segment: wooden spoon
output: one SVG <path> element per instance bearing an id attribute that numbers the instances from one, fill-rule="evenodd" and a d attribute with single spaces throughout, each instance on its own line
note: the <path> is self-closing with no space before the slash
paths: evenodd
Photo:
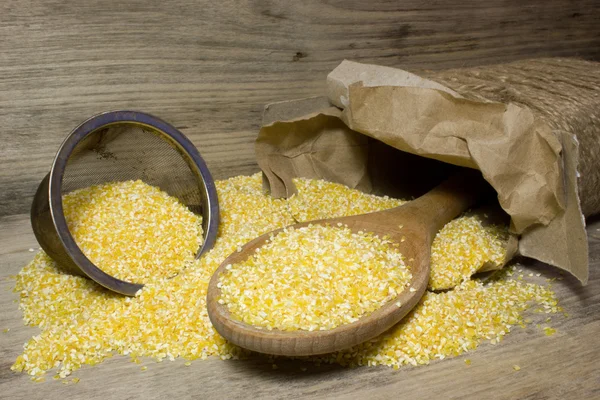
<path id="1" fill-rule="evenodd" d="M 387 235 L 400 245 L 399 249 L 412 273 L 410 285 L 416 291 L 411 291 L 407 288 L 380 308 L 352 323 L 342 325 L 331 330 L 297 331 L 268 330 L 247 324 L 232 317 L 226 305 L 217 303 L 221 293 L 217 284 L 227 265 L 239 263 L 247 259 L 272 236 L 278 233 L 280 229 L 261 236 L 249 242 L 238 252 L 233 253 L 221 264 L 212 277 L 208 286 L 207 305 L 209 317 L 217 332 L 232 343 L 257 352 L 289 356 L 304 356 L 328 353 L 351 347 L 378 336 L 400 321 L 419 301 L 427 288 L 430 272 L 430 252 L 432 240 L 441 227 L 472 205 L 482 193 L 483 180 L 477 171 L 468 171 L 452 177 L 423 196 L 396 208 L 366 214 L 307 222 L 293 225 L 298 228 L 313 224 L 345 224 L 353 231 L 371 232 L 381 237 Z"/>

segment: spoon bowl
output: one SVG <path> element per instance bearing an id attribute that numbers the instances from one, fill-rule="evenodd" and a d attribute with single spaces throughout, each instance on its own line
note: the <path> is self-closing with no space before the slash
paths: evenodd
<path id="1" fill-rule="evenodd" d="M 218 304 L 221 292 L 217 285 L 227 265 L 243 262 L 282 229 L 275 230 L 252 240 L 228 257 L 213 274 L 208 286 L 207 305 L 210 320 L 219 334 L 236 345 L 258 352 L 276 355 L 301 356 L 324 354 L 348 348 L 374 338 L 389 329 L 407 315 L 417 304 L 427 289 L 430 272 L 430 251 L 432 240 L 441 227 L 473 204 L 480 195 L 482 179 L 472 171 L 452 177 L 423 196 L 396 208 L 365 214 L 306 222 L 293 225 L 294 229 L 312 225 L 325 225 L 336 226 L 340 222 L 354 232 L 370 232 L 380 237 L 387 235 L 389 240 L 398 244 L 398 248 L 411 272 L 412 276 L 408 287 L 378 309 L 361 317 L 357 321 L 339 326 L 333 329 L 308 331 L 303 330 L 289 331 L 256 327 L 236 319 L 230 313 L 226 304 Z"/>

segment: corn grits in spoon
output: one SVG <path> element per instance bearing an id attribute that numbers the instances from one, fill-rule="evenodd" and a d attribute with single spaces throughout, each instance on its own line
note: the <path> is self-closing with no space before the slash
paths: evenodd
<path id="1" fill-rule="evenodd" d="M 214 273 L 208 286 L 207 305 L 210 319 L 216 330 L 230 342 L 253 351 L 277 355 L 296 356 L 323 354 L 351 347 L 379 335 L 400 321 L 418 302 L 426 290 L 430 269 L 430 251 L 433 238 L 442 226 L 472 205 L 482 192 L 482 180 L 476 171 L 469 171 L 452 177 L 423 196 L 398 207 L 373 213 L 307 222 L 271 232 L 256 238 L 228 257 Z M 386 250 L 374 255 L 376 261 L 384 260 L 388 251 L 387 261 L 395 264 L 386 269 L 380 266 L 375 270 L 384 281 L 378 286 L 367 279 L 368 262 L 358 264 L 352 285 L 351 263 L 342 262 L 343 268 L 340 275 L 326 277 L 335 272 L 325 266 L 325 257 L 336 257 L 333 253 L 322 254 L 322 259 L 315 258 L 308 243 L 286 239 L 297 233 L 307 233 L 307 237 L 329 236 L 352 241 L 350 232 L 358 235 L 354 243 L 372 241 L 373 246 L 384 246 Z M 292 265 L 277 264 L 271 273 L 267 270 L 275 255 L 283 260 L 295 246 L 291 261 L 301 261 L 304 253 L 316 264 L 323 263 L 321 271 L 325 276 L 300 275 L 308 271 L 319 271 L 319 265 L 303 266 L 300 271 L 292 272 Z M 333 288 L 333 301 L 326 298 L 328 289 L 310 288 L 323 283 Z M 335 248 L 335 240 L 322 240 L 321 245 Z M 354 302 L 345 302 L 340 298 L 344 290 Z M 376 288 L 378 295 L 366 295 L 367 289 Z M 307 295 L 291 297 L 303 290 L 308 290 Z M 264 269 L 248 275 L 248 268 Z M 395 273 L 400 281 L 391 284 Z M 353 251 L 345 249 L 348 258 Z M 284 311 L 284 307 L 290 307 L 292 312 Z M 354 295 L 356 290 L 365 292 Z M 323 296 L 312 297 L 315 293 Z M 392 257 L 394 250 L 398 256 Z"/>

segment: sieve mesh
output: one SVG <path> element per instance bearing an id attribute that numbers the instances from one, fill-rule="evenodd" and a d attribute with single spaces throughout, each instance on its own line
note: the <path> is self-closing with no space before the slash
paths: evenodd
<path id="1" fill-rule="evenodd" d="M 146 183 L 157 187 L 177 198 L 193 212 L 201 214 L 202 197 L 198 184 L 198 178 L 189 165 L 187 159 L 166 135 L 153 128 L 130 123 L 120 123 L 95 131 L 78 143 L 68 159 L 62 182 L 62 195 L 77 189 L 104 183 L 140 179 Z"/>

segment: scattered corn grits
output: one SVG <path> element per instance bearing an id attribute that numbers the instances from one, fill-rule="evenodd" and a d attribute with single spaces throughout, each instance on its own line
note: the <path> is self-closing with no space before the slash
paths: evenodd
<path id="1" fill-rule="evenodd" d="M 350 189 L 341 184 L 320 180 L 298 178 L 293 180 L 299 192 L 288 200 L 290 211 L 295 219 L 299 222 L 355 215 L 378 211 L 399 206 L 407 202 L 403 200 L 395 199 L 385 196 L 377 196 L 363 193 L 357 190 Z"/>
<path id="2" fill-rule="evenodd" d="M 498 344 L 506 334 L 510 332 L 511 326 L 523 323 L 521 315 L 533 303 L 543 305 L 548 312 L 558 312 L 557 302 L 551 290 L 535 284 L 518 282 L 513 280 L 500 280 L 486 285 L 474 279 L 462 283 L 450 291 L 441 293 L 427 292 L 417 307 L 404 319 L 390 331 L 370 341 L 337 353 L 316 358 L 317 362 L 338 363 L 346 366 L 385 365 L 397 368 L 406 364 L 416 365 L 427 364 L 432 360 L 455 356 L 474 349 L 483 341 L 488 341 L 492 344 Z"/>
<path id="3" fill-rule="evenodd" d="M 21 309 L 26 323 L 40 328 L 42 332 L 25 343 L 23 351 L 12 366 L 12 370 L 25 372 L 40 381 L 46 371 L 56 371 L 56 379 L 64 377 L 84 365 L 94 365 L 116 354 L 130 355 L 133 360 L 146 356 L 158 361 L 180 357 L 191 360 L 215 356 L 225 359 L 246 356 L 247 352 L 226 342 L 212 327 L 207 314 L 205 301 L 208 282 L 213 272 L 227 256 L 248 241 L 266 232 L 302 221 L 301 214 L 311 219 L 310 210 L 324 202 L 315 187 L 328 187 L 329 197 L 324 217 L 371 211 L 396 206 L 391 199 L 385 201 L 342 186 L 307 180 L 300 181 L 298 197 L 304 202 L 295 204 L 296 214 L 291 213 L 293 200 L 274 199 L 262 193 L 260 173 L 217 182 L 222 222 L 215 246 L 200 260 L 195 261 L 172 279 L 161 278 L 147 284 L 138 296 L 131 298 L 117 295 L 103 289 L 90 280 L 61 272 L 47 255 L 41 251 L 17 276 L 15 290 L 19 293 Z M 521 314 L 528 307 L 538 307 L 546 313 L 556 312 L 558 308 L 552 289 L 512 279 L 512 272 L 507 271 L 507 275 L 492 283 L 485 285 L 475 280 L 467 280 L 449 292 L 437 293 L 428 292 L 408 318 L 388 333 L 350 350 L 312 359 L 316 362 L 334 362 L 346 365 L 383 365 L 424 364 L 433 359 L 453 356 L 475 348 L 484 341 L 497 341 L 515 325 L 524 325 Z M 361 206 L 357 208 L 345 200 L 350 197 Z"/>
<path id="4" fill-rule="evenodd" d="M 197 216 L 175 198 L 157 188 L 138 180 L 103 184 L 73 191 L 63 196 L 64 213 L 69 229 L 78 245 L 86 256 L 97 266 L 110 275 L 123 280 L 142 283 L 175 275 L 186 265 L 192 262 L 202 241 L 201 217 Z"/>
<path id="5" fill-rule="evenodd" d="M 449 289 L 468 279 L 486 263 L 492 263 L 496 265 L 503 265 L 509 236 L 507 227 L 495 225 L 484 226 L 481 219 L 478 215 L 470 215 L 466 214 L 446 224 L 438 233 L 434 239 L 432 246 L 431 261 L 431 272 L 429 284 L 429 288 L 433 290 Z"/>
<path id="6" fill-rule="evenodd" d="M 406 288 L 412 276 L 393 242 L 369 233 L 354 233 L 345 225 L 333 226 L 310 225 L 302 228 L 287 228 L 271 238 L 248 259 L 241 263 L 227 266 L 217 286 L 222 290 L 219 303 L 226 304 L 233 317 L 249 324 L 267 329 L 294 330 L 326 330 L 357 321 L 361 316 L 372 312 L 395 297 Z"/>

